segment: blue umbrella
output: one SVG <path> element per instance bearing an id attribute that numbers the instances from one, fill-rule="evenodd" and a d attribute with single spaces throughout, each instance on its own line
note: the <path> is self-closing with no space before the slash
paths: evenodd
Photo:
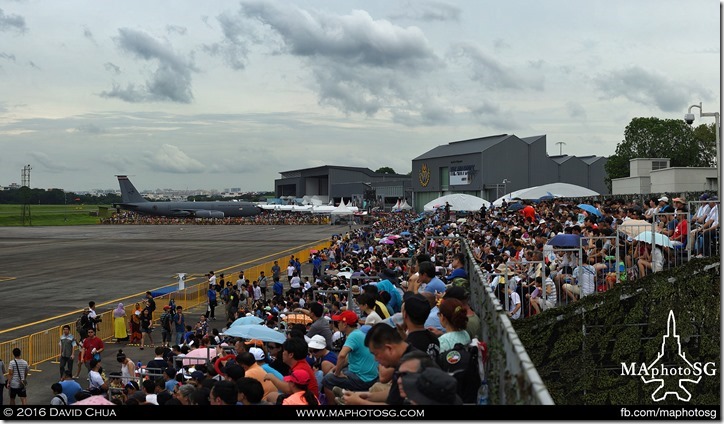
<path id="1" fill-rule="evenodd" d="M 254 325 L 262 323 L 264 321 L 260 318 L 252 315 L 253 316 L 246 316 L 239 318 L 232 323 L 230 327 L 233 327 L 241 325 Z"/>
<path id="2" fill-rule="evenodd" d="M 408 231 L 403 231 L 399 234 L 402 236 L 409 236 L 412 234 Z"/>
<path id="3" fill-rule="evenodd" d="M 521 203 L 511 203 L 507 208 L 508 211 L 517 211 L 523 209 L 525 206 Z"/>
<path id="4" fill-rule="evenodd" d="M 547 244 L 554 247 L 565 248 L 576 248 L 580 246 L 580 236 L 572 234 L 559 234 L 548 240 Z"/>
<path id="5" fill-rule="evenodd" d="M 287 337 L 282 333 L 262 325 L 241 325 L 239 326 L 231 326 L 224 334 L 225 336 L 238 337 L 246 339 L 256 339 L 265 342 L 272 342 L 280 344 L 284 343 Z"/>
<path id="6" fill-rule="evenodd" d="M 600 217 L 602 214 L 599 210 L 594 207 L 594 206 L 586 204 L 580 204 L 576 206 L 590 214 L 594 214 Z"/>

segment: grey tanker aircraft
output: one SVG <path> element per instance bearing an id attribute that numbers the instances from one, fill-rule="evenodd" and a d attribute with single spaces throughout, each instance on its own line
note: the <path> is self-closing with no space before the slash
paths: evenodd
<path id="1" fill-rule="evenodd" d="M 126 175 L 117 175 L 118 181 L 120 186 L 122 203 L 114 204 L 115 208 L 131 211 L 142 214 L 159 216 L 174 217 L 215 218 L 253 216 L 259 214 L 261 209 L 251 202 L 239 201 L 212 201 L 190 202 L 186 201 L 180 202 L 151 202 L 143 198 L 130 181 Z"/>

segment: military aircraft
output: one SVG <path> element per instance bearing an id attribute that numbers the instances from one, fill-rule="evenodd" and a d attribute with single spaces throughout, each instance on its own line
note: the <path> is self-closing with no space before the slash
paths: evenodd
<path id="1" fill-rule="evenodd" d="M 151 202 L 144 199 L 125 175 L 117 175 L 118 181 L 120 186 L 122 203 L 114 204 L 115 208 L 136 212 L 140 214 L 173 217 L 215 218 L 255 216 L 262 210 L 253 203 L 242 201 L 213 201 L 191 202 L 186 201 L 178 202 Z"/>

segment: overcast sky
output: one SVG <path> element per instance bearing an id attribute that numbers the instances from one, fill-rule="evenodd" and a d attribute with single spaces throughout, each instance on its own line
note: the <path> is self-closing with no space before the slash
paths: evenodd
<path id="1" fill-rule="evenodd" d="M 409 0 L 194 1 L 0 0 L 0 186 L 20 181 L 21 167 L 32 165 L 32 187 L 78 190 L 117 188 L 115 174 L 129 174 L 138 189 L 195 188 L 271 190 L 280 172 L 323 165 L 391 167 L 400 174 L 410 172 L 412 158 L 447 142 L 506 133 L 524 137 L 547 134 L 549 155 L 558 154 L 560 141 L 566 154 L 611 156 L 632 117 L 682 118 L 689 105 L 703 102 L 705 112 L 718 111 L 720 102 L 720 3 L 714 0 L 549 0 L 473 1 Z"/>

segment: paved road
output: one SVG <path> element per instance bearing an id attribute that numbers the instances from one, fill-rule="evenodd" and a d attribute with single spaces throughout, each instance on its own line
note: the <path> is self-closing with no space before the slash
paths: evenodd
<path id="1" fill-rule="evenodd" d="M 304 245 L 330 238 L 332 234 L 346 231 L 348 227 L 316 226 L 185 226 L 181 225 L 165 226 L 137 225 L 64 227 L 5 227 L 0 230 L 0 341 L 5 341 L 77 319 L 75 315 L 12 331 L 6 331 L 21 325 L 42 320 L 78 310 L 93 300 L 99 305 L 126 296 L 174 283 L 174 275 L 179 272 L 202 275 L 211 270 L 219 270 L 236 265 L 245 268 L 300 250 Z M 99 313 L 114 308 L 114 304 L 96 308 Z"/>

